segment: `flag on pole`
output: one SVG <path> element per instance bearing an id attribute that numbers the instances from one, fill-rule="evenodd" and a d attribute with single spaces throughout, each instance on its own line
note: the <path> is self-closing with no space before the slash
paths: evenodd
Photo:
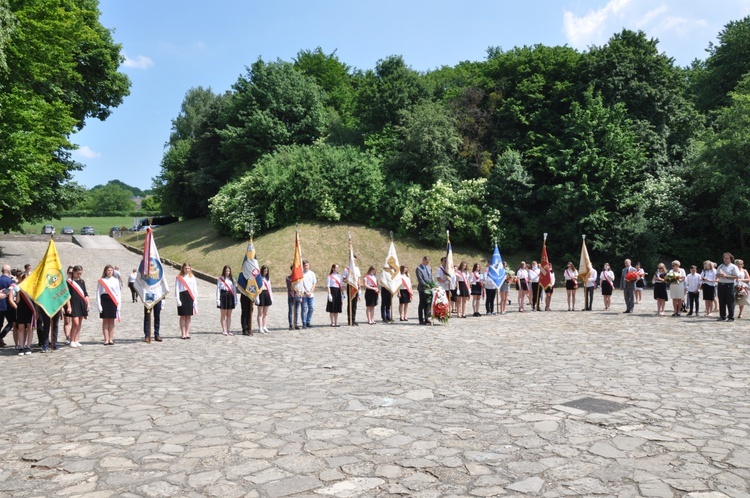
<path id="1" fill-rule="evenodd" d="M 456 278 L 455 277 L 454 267 L 453 256 L 452 248 L 449 236 L 449 231 L 446 231 L 447 237 L 447 247 L 445 268 L 444 269 L 444 273 L 452 279 Z"/>
<path id="2" fill-rule="evenodd" d="M 295 231 L 295 244 L 291 276 L 292 285 L 295 291 L 300 295 L 304 295 L 303 278 L 303 272 L 301 256 L 301 251 L 298 231 Z"/>
<path id="3" fill-rule="evenodd" d="M 151 227 L 149 226 L 146 231 L 146 236 L 144 242 L 143 257 L 139 267 L 134 285 L 139 296 L 147 309 L 151 309 L 163 299 L 165 298 L 169 290 L 162 263 L 155 244 Z"/>
<path id="4" fill-rule="evenodd" d="M 346 282 L 351 288 L 349 294 L 351 301 L 356 297 L 359 290 L 359 276 L 360 278 L 359 270 L 356 264 L 354 257 L 351 235 L 349 235 L 349 261 L 348 266 L 345 270 L 345 278 Z"/>
<path id="5" fill-rule="evenodd" d="M 242 270 L 237 279 L 238 291 L 246 296 L 253 301 L 264 289 L 262 276 L 261 276 L 258 262 L 256 258 L 256 253 L 254 247 L 253 237 L 250 236 L 243 261 Z"/>
<path id="6" fill-rule="evenodd" d="M 551 267 L 547 253 L 546 246 L 546 232 L 545 234 L 541 256 L 540 271 L 540 275 L 539 282 L 542 289 L 546 289 L 554 285 L 552 274 L 550 270 Z"/>
<path id="7" fill-rule="evenodd" d="M 389 250 L 384 263 L 380 278 L 380 282 L 381 286 L 389 290 L 392 295 L 398 294 L 402 281 L 399 263 L 394 243 L 391 241 Z"/>
<path id="8" fill-rule="evenodd" d="M 500 288 L 506 279 L 506 271 L 497 245 L 496 244 L 494 249 L 487 275 L 493 282 L 497 288 Z"/>
<path id="9" fill-rule="evenodd" d="M 38 305 L 50 318 L 59 311 L 70 298 L 69 292 L 54 241 L 50 239 L 45 255 L 37 266 L 32 272 L 18 287 Z"/>
<path id="10" fill-rule="evenodd" d="M 581 254 L 580 260 L 579 264 L 578 277 L 584 284 L 588 281 L 589 276 L 593 268 L 591 263 L 585 242 L 585 235 L 583 235 Z"/>

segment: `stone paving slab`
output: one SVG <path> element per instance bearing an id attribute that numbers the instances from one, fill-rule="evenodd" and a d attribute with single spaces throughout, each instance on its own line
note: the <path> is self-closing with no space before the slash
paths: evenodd
<path id="1" fill-rule="evenodd" d="M 82 348 L 18 357 L 8 347 L 0 352 L 3 383 L 0 392 L 0 496 L 256 496 L 561 496 L 750 497 L 750 327 L 741 319 L 729 325 L 704 318 L 657 317 L 649 293 L 633 315 L 622 315 L 622 296 L 616 293 L 614 311 L 510 313 L 506 316 L 454 319 L 446 326 L 423 327 L 416 324 L 416 302 L 409 313 L 413 320 L 388 325 L 330 328 L 324 312 L 324 293 L 317 296 L 313 330 L 287 331 L 285 298 L 278 292 L 270 314 L 270 335 L 223 337 L 211 287 L 202 281 L 199 285 L 201 313 L 194 319 L 193 340 L 180 340 L 172 296 L 163 313 L 162 343 L 142 343 L 142 305 L 125 303 L 114 347 L 102 347 L 98 318 L 92 317 L 83 325 Z M 81 263 L 91 290 L 105 263 L 119 264 L 126 275 L 139 258 L 125 250 L 86 250 L 69 243 L 59 243 L 63 265 Z M 46 245 L 2 240 L 2 261 L 37 263 Z M 587 397 L 626 405 L 608 414 L 563 405 Z M 563 291 L 555 291 L 552 308 L 566 309 Z"/>

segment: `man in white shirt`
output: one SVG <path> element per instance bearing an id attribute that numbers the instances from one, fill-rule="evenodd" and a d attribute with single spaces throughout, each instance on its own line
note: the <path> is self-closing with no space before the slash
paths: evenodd
<path id="1" fill-rule="evenodd" d="M 311 321 L 313 313 L 314 297 L 314 293 L 317 282 L 315 273 L 309 269 L 309 263 L 307 260 L 303 260 L 303 276 L 302 283 L 304 291 L 302 297 L 301 315 L 303 328 L 312 328 Z"/>
<path id="2" fill-rule="evenodd" d="M 527 269 L 529 280 L 531 284 L 532 300 L 532 311 L 541 311 L 540 306 L 540 286 L 539 281 L 540 279 L 541 269 L 536 261 L 532 261 L 531 267 Z"/>
<path id="3" fill-rule="evenodd" d="M 596 288 L 597 282 L 598 272 L 592 267 L 584 290 L 585 292 L 584 311 L 592 311 L 594 292 Z"/>
<path id="4" fill-rule="evenodd" d="M 723 264 L 718 266 L 716 272 L 718 279 L 718 284 L 717 288 L 719 304 L 720 317 L 716 320 L 721 321 L 734 321 L 734 287 L 740 276 L 739 268 L 733 264 L 734 258 L 732 254 L 727 252 L 723 256 Z"/>
<path id="5" fill-rule="evenodd" d="M 699 297 L 702 280 L 701 275 L 697 273 L 697 266 L 693 265 L 690 269 L 690 273 L 686 277 L 687 293 L 689 308 L 688 316 L 693 316 L 693 308 L 695 304 L 695 317 L 699 316 Z"/>

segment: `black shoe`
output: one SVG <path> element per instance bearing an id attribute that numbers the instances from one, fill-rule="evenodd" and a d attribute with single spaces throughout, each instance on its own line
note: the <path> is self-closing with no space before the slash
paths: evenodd
<path id="1" fill-rule="evenodd" d="M 724 321 L 727 319 L 724 317 L 720 317 L 715 321 Z"/>
<path id="2" fill-rule="evenodd" d="M 727 321 L 729 322 L 733 322 L 734 320 L 734 318 L 728 318 Z"/>
<path id="3" fill-rule="evenodd" d="M 424 320 L 419 320 L 419 324 L 422 325 L 425 323 Z"/>
<path id="4" fill-rule="evenodd" d="M 308 323 L 308 324 L 305 325 L 307 329 L 308 328 L 313 328 L 313 327 L 312 325 Z"/>

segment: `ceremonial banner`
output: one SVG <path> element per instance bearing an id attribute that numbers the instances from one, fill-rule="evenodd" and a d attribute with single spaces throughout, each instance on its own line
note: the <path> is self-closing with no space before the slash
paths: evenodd
<path id="1" fill-rule="evenodd" d="M 354 258 L 353 248 L 352 244 L 351 235 L 349 238 L 349 261 L 346 273 L 346 283 L 353 289 L 350 289 L 350 300 L 355 298 L 359 289 L 359 285 L 358 278 L 360 276 Z"/>
<path id="2" fill-rule="evenodd" d="M 583 235 L 581 254 L 580 260 L 579 264 L 578 277 L 584 284 L 588 281 L 589 276 L 593 268 L 591 263 L 585 242 L 585 235 Z"/>
<path id="3" fill-rule="evenodd" d="M 263 283 L 254 247 L 253 239 L 251 235 L 248 244 L 242 266 L 242 272 L 238 275 L 237 284 L 238 291 L 246 296 L 252 301 L 264 290 Z"/>
<path id="4" fill-rule="evenodd" d="M 494 249 L 487 275 L 493 282 L 497 288 L 500 288 L 506 279 L 506 271 L 497 245 L 496 244 Z"/>
<path id="5" fill-rule="evenodd" d="M 392 295 L 397 294 L 402 283 L 402 278 L 400 272 L 400 268 L 398 259 L 393 241 L 391 241 L 389 250 L 380 277 L 380 285 L 389 290 Z"/>
<path id="6" fill-rule="evenodd" d="M 50 318 L 59 311 L 70 298 L 69 292 L 54 241 L 50 239 L 45 255 L 37 266 L 27 278 L 19 285 L 20 289 L 44 311 Z"/>
<path id="7" fill-rule="evenodd" d="M 543 245 L 541 256 L 539 285 L 544 289 L 554 286 L 554 281 L 550 269 L 551 268 L 546 248 L 546 233 L 545 238 Z"/>
<path id="8" fill-rule="evenodd" d="M 301 256 L 301 251 L 298 230 L 295 233 L 295 244 L 291 277 L 292 285 L 297 294 L 301 296 L 304 295 L 305 290 L 303 284 L 303 272 Z"/>
<path id="9" fill-rule="evenodd" d="M 139 296 L 146 308 L 150 310 L 163 299 L 167 296 L 169 290 L 162 263 L 159 257 L 158 251 L 155 244 L 151 227 L 149 226 L 146 231 L 142 261 L 139 267 L 134 285 Z"/>
<path id="10" fill-rule="evenodd" d="M 450 242 L 449 233 L 447 231 L 447 246 L 446 261 L 444 269 L 444 273 L 452 279 L 454 279 L 455 275 L 453 257 L 452 247 Z"/>

